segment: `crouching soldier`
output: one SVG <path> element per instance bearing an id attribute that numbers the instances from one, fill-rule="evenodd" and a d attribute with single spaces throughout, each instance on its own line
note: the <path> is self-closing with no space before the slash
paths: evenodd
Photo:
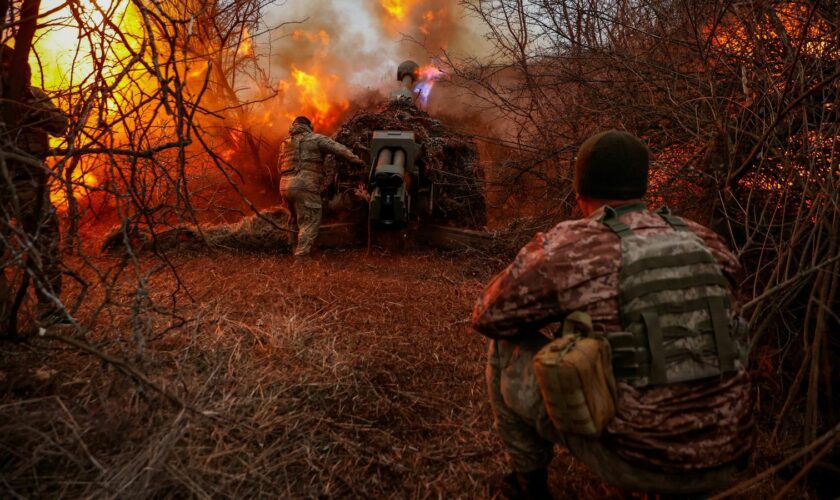
<path id="1" fill-rule="evenodd" d="M 560 223 L 545 234 L 539 233 L 522 249 L 512 264 L 492 280 L 474 309 L 473 328 L 491 339 L 486 376 L 496 425 L 512 462 L 513 472 L 504 478 L 501 488 L 509 497 L 550 498 L 546 470 L 557 442 L 605 481 L 625 490 L 667 494 L 705 493 L 724 487 L 751 448 L 753 440 L 751 384 L 743 365 L 745 324 L 735 312 L 728 278 L 737 270 L 737 259 L 714 232 L 698 224 L 675 216 L 668 211 L 649 212 L 641 200 L 647 189 L 649 155 L 646 146 L 629 133 L 610 131 L 591 137 L 581 146 L 576 161 L 574 183 L 578 204 L 586 217 Z M 543 334 L 555 324 L 563 325 L 559 332 Z"/>
<path id="2" fill-rule="evenodd" d="M 312 124 L 308 118 L 301 116 L 294 119 L 289 131 L 289 137 L 282 143 L 279 162 L 280 182 L 280 192 L 291 213 L 292 221 L 298 226 L 297 245 L 294 253 L 295 257 L 304 257 L 309 254 L 318 234 L 322 216 L 321 188 L 325 173 L 324 159 L 327 154 L 333 154 L 355 164 L 366 165 L 363 161 L 344 146 L 324 136 L 313 132 Z"/>

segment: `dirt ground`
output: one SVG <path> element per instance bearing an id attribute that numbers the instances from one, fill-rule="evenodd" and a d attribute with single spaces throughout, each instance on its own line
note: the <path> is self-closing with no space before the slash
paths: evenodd
<path id="1" fill-rule="evenodd" d="M 94 325 L 86 340 L 106 354 L 129 361 L 180 403 L 175 403 L 95 356 L 54 340 L 4 345 L 0 375 L 0 485 L 6 496 L 184 497 L 298 497 L 486 498 L 492 494 L 488 485 L 506 466 L 486 400 L 483 376 L 486 341 L 470 330 L 468 318 L 476 296 L 502 263 L 481 258 L 415 251 L 407 255 L 368 254 L 363 250 L 326 253 L 312 263 L 296 264 L 287 256 L 261 254 L 187 253 L 170 257 L 180 279 L 163 268 L 149 275 L 148 291 L 158 310 L 149 324 L 132 323 L 130 311 L 147 302 L 134 291 L 132 273 L 146 273 L 160 262 L 149 259 L 127 268 L 94 321 L 95 304 L 105 299 L 104 290 L 90 290 L 92 304 L 78 314 L 81 323 Z M 561 454 L 551 474 L 558 497 L 619 496 Z M 114 261 L 95 262 L 104 269 Z"/>

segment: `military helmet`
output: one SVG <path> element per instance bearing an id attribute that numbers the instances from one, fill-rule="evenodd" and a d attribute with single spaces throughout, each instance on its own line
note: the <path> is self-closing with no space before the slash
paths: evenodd
<path id="1" fill-rule="evenodd" d="M 614 130 L 610 130 L 593 136 L 586 140 L 579 149 L 575 164 L 574 187 L 576 192 L 584 196 L 609 200 L 627 200 L 641 197 L 647 192 L 649 161 L 649 151 L 642 141 L 630 133 Z"/>
<path id="2" fill-rule="evenodd" d="M 301 123 L 311 128 L 312 128 L 312 123 L 308 117 L 304 116 L 299 116 L 294 119 L 292 123 L 294 124 L 299 123 Z"/>

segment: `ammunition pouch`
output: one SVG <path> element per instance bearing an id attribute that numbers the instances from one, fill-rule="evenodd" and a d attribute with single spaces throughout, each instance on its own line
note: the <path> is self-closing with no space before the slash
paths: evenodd
<path id="1" fill-rule="evenodd" d="M 577 311 L 567 316 L 562 327 L 562 336 L 543 347 L 534 357 L 535 375 L 544 401 L 547 414 L 558 432 L 598 437 L 615 415 L 616 390 L 611 361 L 610 345 L 602 335 L 593 335 L 591 317 L 585 312 Z"/>

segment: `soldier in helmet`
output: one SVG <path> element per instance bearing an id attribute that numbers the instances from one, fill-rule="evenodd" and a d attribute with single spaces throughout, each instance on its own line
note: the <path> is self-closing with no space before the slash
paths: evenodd
<path id="1" fill-rule="evenodd" d="M 0 240 L 4 249 L 2 257 L 4 266 L 16 258 L 10 240 L 12 234 L 19 231 L 26 236 L 17 240 L 25 244 L 27 273 L 33 278 L 38 300 L 36 320 L 43 326 L 70 321 L 60 304 L 61 280 L 59 240 L 59 227 L 55 209 L 50 200 L 49 191 L 50 170 L 42 163 L 49 148 L 49 135 L 58 136 L 64 133 L 68 125 L 68 117 L 54 105 L 43 90 L 30 85 L 31 71 L 27 63 L 23 72 L 23 90 L 21 96 L 10 96 L 14 72 L 13 65 L 14 49 L 5 45 L 0 48 L 2 64 L 2 95 L 4 100 L 0 117 L 0 146 L 6 154 L 0 160 L 4 179 L 0 179 L 0 225 Z M 13 297 L 4 272 L 0 277 L 0 328 L 9 326 Z"/>
<path id="2" fill-rule="evenodd" d="M 297 245 L 294 254 L 296 258 L 308 256 L 317 237 L 322 215 L 321 187 L 325 172 L 324 158 L 328 154 L 334 154 L 349 162 L 360 165 L 366 165 L 363 161 L 344 146 L 322 135 L 313 132 L 311 121 L 305 115 L 295 118 L 289 130 L 289 137 L 282 143 L 279 161 L 279 170 L 281 177 L 280 192 L 289 209 L 298 229 Z"/>
<path id="3" fill-rule="evenodd" d="M 667 494 L 695 494 L 722 488 L 753 445 L 751 387 L 733 340 L 742 329 L 732 325 L 734 303 L 727 278 L 735 272 L 739 263 L 718 235 L 707 228 L 664 211 L 653 213 L 640 201 L 647 189 L 649 151 L 641 141 L 627 132 L 609 131 L 592 137 L 582 144 L 576 160 L 574 185 L 583 218 L 560 223 L 545 234 L 539 233 L 520 252 L 512 264 L 492 280 L 474 308 L 473 328 L 491 339 L 486 376 L 496 424 L 514 469 L 499 486 L 511 498 L 550 498 L 546 472 L 556 444 L 560 444 L 604 481 L 625 490 Z M 608 377 L 614 378 L 615 415 L 594 438 L 561 430 L 547 413 L 546 393 L 535 371 L 535 355 L 551 342 L 550 326 L 573 315 L 585 314 L 594 329 L 612 346 Z M 618 337 L 627 342 L 623 347 L 612 343 Z M 629 348 L 633 356 L 618 356 Z"/>

